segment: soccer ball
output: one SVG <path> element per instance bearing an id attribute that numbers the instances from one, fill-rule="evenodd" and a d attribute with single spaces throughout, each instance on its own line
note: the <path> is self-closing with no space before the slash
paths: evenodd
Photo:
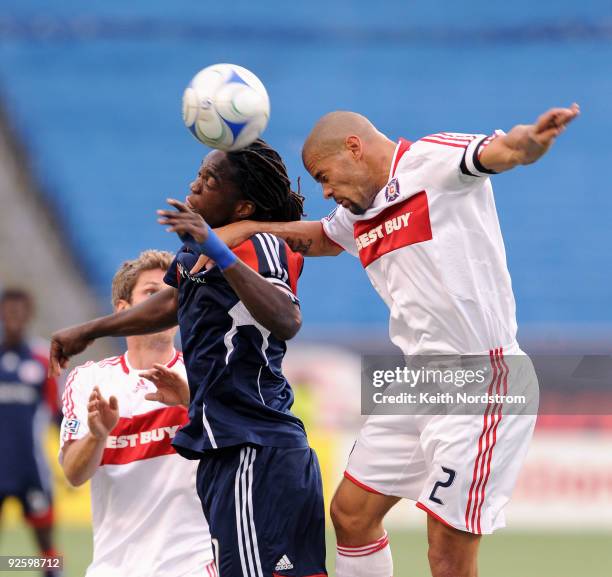
<path id="1" fill-rule="evenodd" d="M 259 137 L 267 126 L 270 110 L 269 97 L 263 84 L 256 75 L 243 67 L 231 64 L 216 64 L 205 68 L 196 74 L 186 89 L 183 96 L 183 119 L 185 124 L 197 139 L 208 146 L 226 151 L 238 150 L 247 146 Z"/>

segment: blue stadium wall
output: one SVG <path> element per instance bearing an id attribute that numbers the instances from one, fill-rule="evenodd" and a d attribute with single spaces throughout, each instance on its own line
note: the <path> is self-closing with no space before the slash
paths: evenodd
<path id="1" fill-rule="evenodd" d="M 271 124 L 264 137 L 282 152 L 294 180 L 301 176 L 308 218 L 320 218 L 332 208 L 300 164 L 300 146 L 316 118 L 332 109 L 350 109 L 365 113 L 388 136 L 413 139 L 437 131 L 488 132 L 532 120 L 549 106 L 579 102 L 584 113 L 546 159 L 536 165 L 495 177 L 494 187 L 518 304 L 519 322 L 530 325 L 612 326 L 611 183 L 612 148 L 608 144 L 612 128 L 612 5 L 609 1 L 501 2 L 368 2 L 364 1 L 254 2 L 158 1 L 105 2 L 4 0 L 0 24 L 0 95 L 32 157 L 35 170 L 101 298 L 108 296 L 110 279 L 119 263 L 149 246 L 175 250 L 178 242 L 155 223 L 155 211 L 168 196 L 183 197 L 205 151 L 181 124 L 180 104 L 183 87 L 197 69 L 219 61 L 235 62 L 256 71 L 268 88 L 272 104 Z M 384 325 L 387 314 L 357 261 L 346 255 L 333 259 L 307 260 L 300 288 L 306 322 L 315 326 Z"/>

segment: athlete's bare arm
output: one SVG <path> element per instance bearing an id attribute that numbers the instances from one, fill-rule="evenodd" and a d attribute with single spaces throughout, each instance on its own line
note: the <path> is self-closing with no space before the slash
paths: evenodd
<path id="1" fill-rule="evenodd" d="M 306 256 L 335 256 L 341 253 L 343 249 L 324 234 L 322 224 L 318 221 L 267 222 L 249 221 L 242 221 L 215 229 L 219 237 L 231 248 L 235 247 L 257 233 L 269 233 L 284 239 L 293 251 L 298 252 Z"/>
<path id="2" fill-rule="evenodd" d="M 82 485 L 93 476 L 100 464 L 108 435 L 116 425 L 119 419 L 119 412 L 117 399 L 112 395 L 107 401 L 102 395 L 97 385 L 93 390 L 88 401 L 88 425 L 89 431 L 86 436 L 75 441 L 69 441 L 63 445 L 61 462 L 67 480 L 74 486 Z"/>
<path id="3" fill-rule="evenodd" d="M 513 128 L 505 135 L 495 138 L 483 151 L 480 157 L 480 161 L 485 167 L 498 173 L 509 170 L 519 165 L 524 165 L 534 163 L 547 152 L 557 138 L 566 128 L 569 123 L 580 114 L 580 107 L 574 103 L 568 108 L 553 108 L 542 114 L 534 124 L 526 125 L 518 125 Z"/>
<path id="4" fill-rule="evenodd" d="M 51 375 L 58 376 L 62 369 L 66 368 L 71 357 L 81 352 L 95 340 L 102 337 L 111 336 L 126 336 L 146 334 L 159 332 L 177 325 L 178 290 L 170 287 L 153 295 L 145 301 L 131 308 L 72 327 L 64 329 L 53 334 L 51 340 L 49 370 Z"/>

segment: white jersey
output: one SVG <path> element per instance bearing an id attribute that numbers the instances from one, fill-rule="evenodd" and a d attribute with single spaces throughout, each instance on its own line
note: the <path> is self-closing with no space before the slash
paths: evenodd
<path id="1" fill-rule="evenodd" d="M 355 215 L 341 206 L 321 221 L 326 235 L 348 252 L 360 259 L 374 287 L 390 309 L 390 338 L 406 355 L 423 354 L 478 354 L 516 342 L 515 304 L 489 173 L 478 160 L 482 149 L 496 136 L 492 136 L 449 133 L 441 133 L 423 138 L 413 143 L 401 139 L 394 154 L 387 185 L 376 195 L 373 203 L 363 215 Z"/>
<path id="2" fill-rule="evenodd" d="M 178 428 L 189 421 L 185 407 L 171 407 L 144 399 L 144 395 L 156 389 L 151 382 L 138 376 L 138 371 L 131 368 L 126 354 L 95 363 L 91 362 L 74 369 L 68 377 L 63 398 L 63 419 L 61 431 L 61 444 L 84 437 L 88 433 L 87 404 L 93 387 L 97 384 L 106 400 L 113 394 L 118 400 L 120 419 L 108 438 L 100 466 L 91 480 L 94 548 L 93 560 L 85 577 L 177 577 L 213 574 L 208 567 L 213 559 L 211 538 L 196 491 L 196 462 L 183 459 L 173 449 L 171 442 Z M 186 376 L 182 355 L 176 352 L 168 366 Z"/>

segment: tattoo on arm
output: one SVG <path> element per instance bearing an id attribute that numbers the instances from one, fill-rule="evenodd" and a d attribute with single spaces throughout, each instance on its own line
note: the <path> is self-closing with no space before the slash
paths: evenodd
<path id="1" fill-rule="evenodd" d="M 303 254 L 307 254 L 313 243 L 313 239 L 305 239 L 307 240 L 296 238 L 287 238 L 286 241 L 290 248 L 295 252 Z"/>

